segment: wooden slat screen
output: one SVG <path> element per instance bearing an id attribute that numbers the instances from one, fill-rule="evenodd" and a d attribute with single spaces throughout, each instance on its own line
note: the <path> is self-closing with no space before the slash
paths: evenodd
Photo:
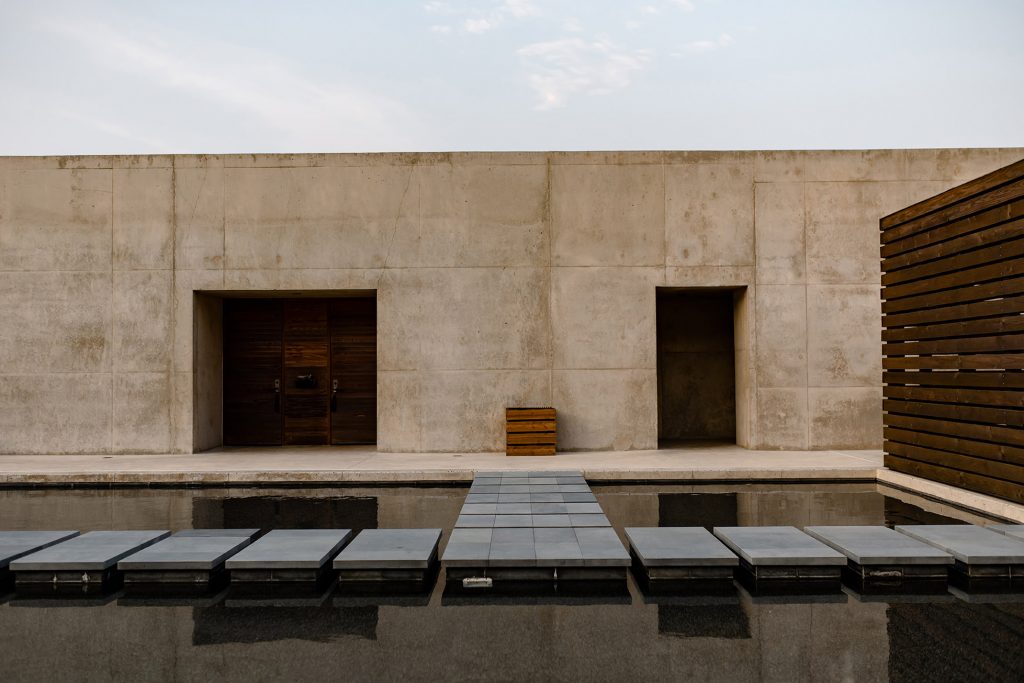
<path id="1" fill-rule="evenodd" d="M 1024 499 L 1024 164 L 1023 160 L 881 218 L 882 303 L 885 465 L 894 470 L 1023 503 Z"/>

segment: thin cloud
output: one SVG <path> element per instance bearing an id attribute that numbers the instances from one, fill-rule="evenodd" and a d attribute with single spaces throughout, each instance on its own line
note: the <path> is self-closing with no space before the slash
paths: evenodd
<path id="1" fill-rule="evenodd" d="M 503 0 L 487 12 L 474 14 L 465 18 L 462 22 L 462 28 L 466 33 L 475 34 L 482 34 L 500 27 L 508 21 L 537 16 L 541 14 L 539 7 L 530 0 Z M 467 14 L 454 9 L 446 3 L 436 3 L 444 6 L 444 9 L 424 6 L 427 11 L 437 13 L 442 12 L 450 14 Z M 435 3 L 428 3 L 431 7 Z"/>
<path id="2" fill-rule="evenodd" d="M 627 51 L 602 38 L 590 42 L 576 36 L 557 40 L 530 44 L 517 51 L 528 71 L 528 82 L 539 98 L 535 109 L 544 110 L 564 107 L 572 95 L 602 95 L 628 86 L 633 75 L 644 67 L 650 58 L 650 52 L 645 50 Z"/>
<path id="3" fill-rule="evenodd" d="M 690 0 L 670 0 L 671 3 L 686 12 L 693 12 L 696 8 L 695 4 Z"/>
<path id="4" fill-rule="evenodd" d="M 685 44 L 682 49 L 687 53 L 694 54 L 705 53 L 725 48 L 731 46 L 735 41 L 731 35 L 724 33 L 714 40 L 703 40 L 695 41 Z M 674 56 L 680 56 L 679 53 L 673 53 Z"/>
<path id="5" fill-rule="evenodd" d="M 45 29 L 74 41 L 105 68 L 139 76 L 165 89 L 208 100 L 269 126 L 291 145 L 302 148 L 322 148 L 326 145 L 360 150 L 367 140 L 394 138 L 400 144 L 410 144 L 417 126 L 415 117 L 401 102 L 350 84 L 318 81 L 305 77 L 276 55 L 232 44 L 191 41 L 188 37 L 163 33 L 134 26 L 130 27 L 92 21 L 57 21 L 46 22 Z M 115 134 L 129 128 L 115 122 L 107 122 L 108 131 Z"/>

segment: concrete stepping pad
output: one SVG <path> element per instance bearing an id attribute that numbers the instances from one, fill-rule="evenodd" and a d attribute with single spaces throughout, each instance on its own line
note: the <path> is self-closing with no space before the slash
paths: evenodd
<path id="1" fill-rule="evenodd" d="M 955 562 L 951 555 L 935 547 L 883 526 L 810 526 L 803 529 L 807 534 L 833 548 L 848 557 L 847 572 L 861 587 L 886 585 L 894 587 L 902 586 L 904 582 L 925 580 L 946 582 L 948 566 Z"/>
<path id="2" fill-rule="evenodd" d="M 54 545 L 80 535 L 78 531 L 65 530 L 61 531 L 0 531 L 0 585 L 7 583 L 14 578 L 9 569 L 9 562 L 34 552 Z"/>
<path id="3" fill-rule="evenodd" d="M 17 585 L 46 584 L 56 587 L 63 585 L 85 586 L 102 589 L 121 578 L 116 565 L 118 561 L 127 556 L 170 536 L 170 530 L 145 530 L 141 531 L 94 531 L 83 534 L 21 557 L 11 562 L 8 567 L 15 574 Z"/>
<path id="4" fill-rule="evenodd" d="M 438 546 L 442 533 L 441 529 L 369 529 L 359 533 L 332 562 L 343 582 L 425 582 L 437 564 Z"/>
<path id="5" fill-rule="evenodd" d="M 897 525 L 896 531 L 938 548 L 952 555 L 955 559 L 954 570 L 968 579 L 1004 579 L 1012 581 L 1024 578 L 1024 541 L 980 526 L 968 525 Z"/>
<path id="6" fill-rule="evenodd" d="M 792 526 L 766 526 L 762 527 L 715 527 L 712 533 L 740 558 L 740 565 L 746 575 L 758 582 L 765 581 L 826 581 L 838 583 L 841 577 L 841 568 L 847 564 L 847 557 Z"/>
<path id="7" fill-rule="evenodd" d="M 327 577 L 330 572 L 329 561 L 352 539 L 353 533 L 350 529 L 278 529 L 269 532 L 258 540 L 227 560 L 225 566 L 231 573 L 231 581 L 244 583 L 315 582 Z"/>
<path id="8" fill-rule="evenodd" d="M 226 578 L 224 565 L 226 560 L 250 544 L 253 538 L 259 533 L 259 529 L 195 529 L 182 531 L 121 559 L 118 563 L 118 569 L 123 573 L 126 584 L 175 584 L 207 586 L 222 578 Z"/>
<path id="9" fill-rule="evenodd" d="M 636 560 L 634 564 L 648 581 L 731 580 L 735 569 L 739 564 L 739 558 L 712 534 L 702 527 L 628 527 L 625 531 L 632 556 Z"/>

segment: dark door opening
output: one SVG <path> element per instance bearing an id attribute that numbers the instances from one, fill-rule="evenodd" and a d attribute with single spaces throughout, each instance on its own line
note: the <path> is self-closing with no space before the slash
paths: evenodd
<path id="1" fill-rule="evenodd" d="M 294 445 L 369 444 L 376 443 L 376 299 L 363 296 L 335 298 L 267 299 L 224 299 L 224 443 L 228 445 Z"/>
<path id="2" fill-rule="evenodd" d="M 659 445 L 670 446 L 675 442 L 701 440 L 736 442 L 735 358 L 733 323 L 734 299 L 732 290 L 666 290 L 657 292 L 657 360 Z"/>

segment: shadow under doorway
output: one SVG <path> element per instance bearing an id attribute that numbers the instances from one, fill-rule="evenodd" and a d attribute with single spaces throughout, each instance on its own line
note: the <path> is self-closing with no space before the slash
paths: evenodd
<path id="1" fill-rule="evenodd" d="M 734 322 L 734 301 L 737 289 L 659 289 L 657 293 L 657 371 L 659 447 L 664 448 L 684 445 L 694 445 L 698 442 L 736 443 L 736 388 Z"/>

